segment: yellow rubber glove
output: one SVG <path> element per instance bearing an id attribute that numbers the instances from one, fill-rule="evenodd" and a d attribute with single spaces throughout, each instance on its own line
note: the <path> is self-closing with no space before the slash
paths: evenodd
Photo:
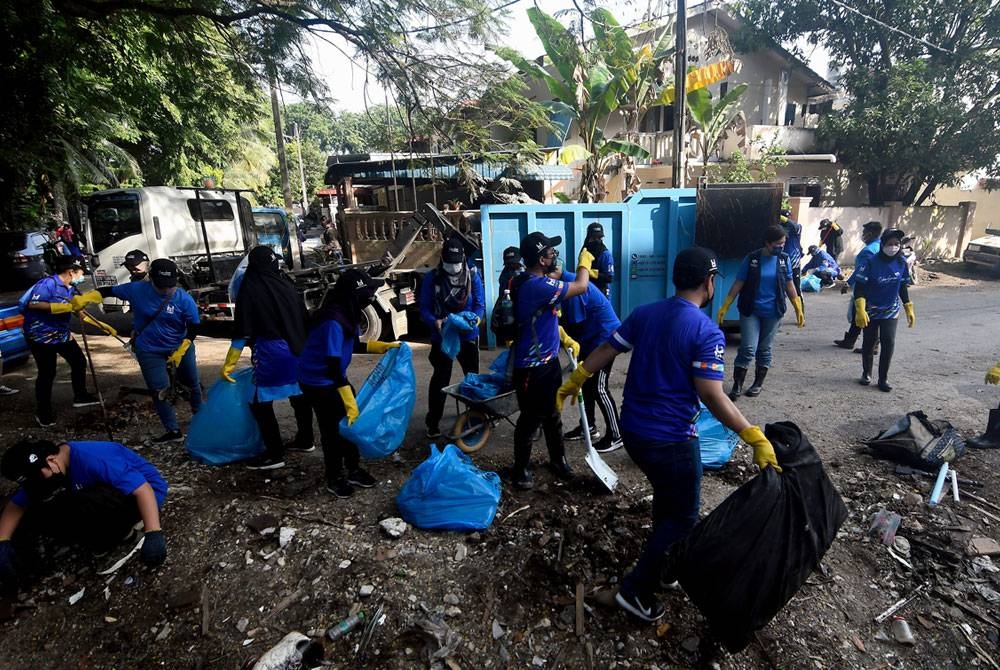
<path id="1" fill-rule="evenodd" d="M 91 315 L 85 310 L 83 310 L 78 313 L 80 317 L 84 322 L 97 328 L 107 335 L 113 336 L 117 336 L 117 332 L 115 328 L 97 319 Z"/>
<path id="2" fill-rule="evenodd" d="M 869 325 L 870 321 L 869 317 L 866 311 L 866 298 L 857 298 L 854 300 L 855 310 L 855 314 L 854 321 L 856 326 L 863 329 Z"/>
<path id="3" fill-rule="evenodd" d="M 598 279 L 600 274 L 598 270 L 591 268 L 588 272 L 591 279 L 594 280 Z"/>
<path id="4" fill-rule="evenodd" d="M 583 248 L 580 253 L 578 259 L 577 267 L 583 267 L 590 273 L 595 258 L 592 253 L 585 248 Z"/>
<path id="5" fill-rule="evenodd" d="M 366 344 L 366 349 L 367 353 L 382 354 L 391 349 L 400 347 L 400 342 L 396 341 L 392 342 L 385 342 L 373 340 L 369 340 Z"/>
<path id="6" fill-rule="evenodd" d="M 772 466 L 779 474 L 782 470 L 778 464 L 776 456 L 773 447 L 763 433 L 759 426 L 750 426 L 739 432 L 739 437 L 753 449 L 753 462 L 763 470 L 766 466 Z"/>
<path id="7" fill-rule="evenodd" d="M 569 397 L 571 405 L 576 404 L 582 385 L 594 374 L 589 372 L 580 364 L 573 372 L 568 381 L 563 384 L 557 391 L 556 406 L 557 412 L 561 412 L 563 408 L 565 400 Z"/>
<path id="8" fill-rule="evenodd" d="M 717 315 L 717 323 L 721 326 L 725 320 L 725 316 L 732 304 L 734 300 L 734 296 L 730 295 L 727 295 Z"/>
<path id="9" fill-rule="evenodd" d="M 50 313 L 54 314 L 58 314 L 69 313 L 75 311 L 73 306 L 70 302 L 64 303 L 59 303 L 53 302 L 49 304 Z"/>
<path id="10" fill-rule="evenodd" d="M 359 415 L 359 410 L 352 389 L 348 384 L 337 389 L 344 405 L 349 426 L 353 424 Z"/>
<path id="11" fill-rule="evenodd" d="M 796 323 L 798 328 L 803 328 L 805 325 L 805 320 L 803 303 L 801 297 L 797 296 L 792 299 L 792 303 L 796 316 Z"/>
<path id="12" fill-rule="evenodd" d="M 69 303 L 72 307 L 73 311 L 79 311 L 91 304 L 97 304 L 101 303 L 103 299 L 99 291 L 95 290 L 92 290 L 80 295 L 76 295 L 71 298 Z"/>
<path id="13" fill-rule="evenodd" d="M 1000 385 L 1000 360 L 992 368 L 987 371 L 985 378 L 985 382 L 989 384 Z"/>
<path id="14" fill-rule="evenodd" d="M 234 347 L 230 347 L 228 351 L 220 373 L 221 378 L 230 383 L 235 383 L 235 380 L 231 376 L 242 354 L 242 349 L 238 349 Z"/>
<path id="15" fill-rule="evenodd" d="M 580 345 L 566 333 L 561 325 L 558 330 L 559 332 L 560 343 L 562 347 L 570 350 L 574 359 L 579 359 L 580 351 Z"/>
<path id="16" fill-rule="evenodd" d="M 176 368 L 180 366 L 181 361 L 192 343 L 190 339 L 184 338 L 181 343 L 167 359 L 168 365 L 172 365 Z"/>
<path id="17" fill-rule="evenodd" d="M 908 327 L 912 328 L 915 324 L 915 311 L 912 302 L 906 302 L 903 306 L 907 317 Z"/>

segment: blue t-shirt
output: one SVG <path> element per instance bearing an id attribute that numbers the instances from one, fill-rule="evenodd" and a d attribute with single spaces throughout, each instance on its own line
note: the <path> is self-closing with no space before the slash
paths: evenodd
<path id="1" fill-rule="evenodd" d="M 596 260 L 593 265 L 593 269 L 598 271 L 598 277 L 595 281 L 597 282 L 601 290 L 606 293 L 608 290 L 608 285 L 613 282 L 615 273 L 613 257 L 609 249 L 605 249 Z"/>
<path id="2" fill-rule="evenodd" d="M 168 485 L 154 466 L 133 451 L 118 443 L 98 441 L 70 441 L 69 464 L 67 472 L 70 488 L 77 490 L 101 484 L 110 485 L 125 495 L 131 495 L 144 484 L 148 482 L 153 490 L 158 506 L 162 507 L 168 493 Z M 12 502 L 25 508 L 29 503 L 27 494 L 22 490 L 18 490 L 11 498 Z"/>
<path id="3" fill-rule="evenodd" d="M 803 251 L 801 245 L 801 237 L 802 227 L 798 222 L 788 219 L 780 225 L 786 233 L 786 240 L 783 251 L 788 255 L 793 269 L 800 266 Z"/>
<path id="4" fill-rule="evenodd" d="M 577 340 L 581 347 L 581 357 L 584 357 L 608 340 L 612 333 L 620 326 L 621 322 L 603 291 L 591 282 L 586 293 L 568 299 L 562 302 L 561 308 L 563 321 L 568 324 L 581 324 L 577 329 Z M 571 282 L 576 279 L 573 273 L 563 272 L 562 282 Z"/>
<path id="5" fill-rule="evenodd" d="M 834 276 L 840 275 L 840 267 L 830 254 L 822 250 L 817 250 L 808 263 L 804 266 L 803 271 L 815 270 L 819 272 L 829 273 Z"/>
<path id="6" fill-rule="evenodd" d="M 908 274 L 905 260 L 900 255 L 888 260 L 879 254 L 864 257 L 855 270 L 854 276 L 857 283 L 864 286 L 864 296 L 866 300 L 866 312 L 871 320 L 897 318 L 900 310 L 899 291 L 902 283 L 908 281 Z"/>
<path id="7" fill-rule="evenodd" d="M 698 307 L 684 298 L 674 297 L 643 305 L 635 309 L 611 337 L 609 343 L 620 352 L 633 351 L 625 382 L 620 425 L 627 432 L 658 442 L 682 442 L 697 436 L 696 422 L 700 407 L 694 384 L 695 377 L 716 380 L 724 380 L 725 339 L 719 327 Z"/>
<path id="8" fill-rule="evenodd" d="M 330 375 L 327 359 L 333 357 L 340 359 L 340 373 L 342 378 L 346 379 L 346 374 L 352 358 L 357 333 L 346 333 L 340 323 L 334 319 L 324 321 L 310 331 L 298 361 L 298 382 L 312 386 L 331 386 L 337 382 Z"/>
<path id="9" fill-rule="evenodd" d="M 178 347 L 187 334 L 188 325 L 200 323 L 200 319 L 197 306 L 193 299 L 184 289 L 177 287 L 163 308 L 156 314 L 166 298 L 158 293 L 152 283 L 147 281 L 142 281 L 116 285 L 112 289 L 113 296 L 129 302 L 134 315 L 134 329 L 140 332 L 135 344 L 136 349 L 153 353 L 171 353 Z"/>
<path id="10" fill-rule="evenodd" d="M 446 319 L 447 314 L 438 315 L 436 303 L 437 299 L 436 291 L 445 289 L 443 280 L 436 267 L 425 275 L 420 287 L 419 306 L 421 317 L 430 330 L 432 343 L 441 343 L 442 333 L 436 328 L 436 319 Z M 482 321 L 485 314 L 485 302 L 484 287 L 480 273 L 475 266 L 470 266 L 470 290 L 464 306 L 450 313 L 459 313 L 465 311 L 473 312 Z M 461 332 L 461 341 L 476 341 L 479 336 L 479 328 L 469 331 Z"/>
<path id="11" fill-rule="evenodd" d="M 70 339 L 70 313 L 54 314 L 50 312 L 26 308 L 24 312 L 24 333 L 29 340 L 42 344 L 58 344 L 66 342 Z M 49 276 L 38 281 L 23 297 L 25 306 L 41 302 L 48 303 L 68 303 L 76 293 L 75 287 L 65 285 L 58 276 Z"/>
<path id="12" fill-rule="evenodd" d="M 515 304 L 515 315 L 518 326 L 518 334 L 514 345 L 514 368 L 525 368 L 543 365 L 558 356 L 560 347 L 557 308 L 568 292 L 569 284 L 543 276 L 532 275 L 517 288 Z"/>
<path id="13" fill-rule="evenodd" d="M 753 314 L 759 318 L 776 319 L 781 317 L 777 310 L 778 287 L 776 276 L 779 270 L 778 256 L 760 253 L 760 280 L 755 297 Z M 745 282 L 749 275 L 750 255 L 746 255 L 741 262 L 736 276 L 736 280 Z M 790 265 L 782 268 L 785 276 L 782 280 L 782 284 L 792 279 L 791 269 Z"/>
<path id="14" fill-rule="evenodd" d="M 857 269 L 864 259 L 868 258 L 877 254 L 880 252 L 880 240 L 876 239 L 864 247 L 855 257 L 854 266 L 855 270 L 848 279 L 847 282 L 849 286 L 853 286 L 856 280 L 855 275 Z"/>

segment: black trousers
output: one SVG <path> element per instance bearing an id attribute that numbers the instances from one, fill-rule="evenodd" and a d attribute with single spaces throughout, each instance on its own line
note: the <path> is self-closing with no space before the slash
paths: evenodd
<path id="1" fill-rule="evenodd" d="M 878 373 L 878 382 L 887 381 L 889 369 L 894 351 L 895 338 L 899 319 L 882 319 L 872 320 L 862 332 L 862 356 L 863 370 L 870 375 L 872 369 L 874 356 L 873 352 L 876 340 L 880 346 Z"/>
<path id="2" fill-rule="evenodd" d="M 56 372 L 57 356 L 61 356 L 70 366 L 72 386 L 75 398 L 87 395 L 86 382 L 86 358 L 75 340 L 70 339 L 66 342 L 57 344 L 42 344 L 28 340 L 29 348 L 34 358 L 37 369 L 37 376 L 35 384 L 36 406 L 37 414 L 44 418 L 52 418 L 51 394 Z"/>
<path id="3" fill-rule="evenodd" d="M 440 390 L 450 383 L 454 361 L 444 354 L 439 343 L 433 343 L 429 355 L 429 360 L 433 369 L 428 388 L 428 410 L 425 421 L 427 428 L 438 428 L 443 413 L 446 395 Z M 479 350 L 477 341 L 463 341 L 456 357 L 464 374 L 479 372 Z"/>
<path id="4" fill-rule="evenodd" d="M 310 447 L 314 443 L 313 421 L 312 423 L 313 411 L 313 406 L 304 395 L 289 396 L 289 400 L 293 410 L 296 422 L 296 431 L 295 440 L 296 444 L 302 448 Z"/>
<path id="5" fill-rule="evenodd" d="M 802 297 L 801 284 L 801 268 L 798 264 L 793 264 L 792 271 L 792 278 L 797 296 L 801 298 Z M 804 308 L 804 300 L 803 302 L 803 310 Z"/>
<path id="6" fill-rule="evenodd" d="M 606 430 L 612 440 L 621 440 L 621 433 L 619 423 L 619 414 L 616 402 L 611 395 L 609 387 L 609 381 L 613 365 L 613 360 L 606 367 L 599 370 L 583 384 L 582 389 L 584 400 L 584 405 L 589 425 L 593 428 L 595 419 L 595 405 L 599 406 L 605 422 Z"/>
<path id="7" fill-rule="evenodd" d="M 556 394 L 563 381 L 558 357 L 543 365 L 527 368 L 514 368 L 513 379 L 520 412 L 515 426 L 514 439 L 514 470 L 526 470 L 530 463 L 533 434 L 540 424 L 543 428 L 550 461 L 554 463 L 561 463 L 565 456 L 561 416 L 555 409 Z"/>
<path id="8" fill-rule="evenodd" d="M 315 412 L 319 425 L 325 464 L 327 481 L 331 482 L 359 467 L 360 457 L 357 446 L 339 433 L 339 424 L 346 414 L 346 410 L 336 386 L 314 386 L 299 384 L 304 394 L 300 397 L 304 399 L 311 411 Z"/>

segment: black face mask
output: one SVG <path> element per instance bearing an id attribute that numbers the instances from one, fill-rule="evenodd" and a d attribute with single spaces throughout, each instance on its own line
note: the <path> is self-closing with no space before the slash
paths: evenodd
<path id="1" fill-rule="evenodd" d="M 130 280 L 133 281 L 141 281 L 145 279 L 147 275 L 147 272 L 136 271 L 131 273 Z"/>

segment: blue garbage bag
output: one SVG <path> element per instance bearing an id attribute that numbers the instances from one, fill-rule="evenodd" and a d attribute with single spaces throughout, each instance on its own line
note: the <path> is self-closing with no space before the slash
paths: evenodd
<path id="1" fill-rule="evenodd" d="M 510 390 L 510 385 L 507 381 L 504 376 L 495 374 L 486 374 L 468 373 L 459 387 L 459 390 L 462 395 L 475 400 L 486 400 L 493 397 Z"/>
<path id="2" fill-rule="evenodd" d="M 456 314 L 449 314 L 442 326 L 442 339 L 441 348 L 443 353 L 454 361 L 461 347 L 462 336 L 478 327 L 478 317 L 472 311 L 464 311 Z"/>
<path id="3" fill-rule="evenodd" d="M 366 459 L 384 458 L 394 452 L 403 442 L 415 404 L 416 382 L 411 349 L 405 342 L 400 347 L 388 350 L 366 379 L 356 397 L 359 415 L 355 422 L 348 427 L 346 417 L 340 423 L 340 434 L 355 444 Z"/>
<path id="4" fill-rule="evenodd" d="M 704 469 L 719 469 L 729 462 L 733 452 L 739 441 L 738 435 L 719 422 L 705 405 L 701 403 L 701 410 L 697 421 L 702 465 Z"/>
<path id="5" fill-rule="evenodd" d="M 397 495 L 396 502 L 403 519 L 418 528 L 462 531 L 467 530 L 481 530 L 490 527 L 497 511 L 501 494 L 500 477 L 494 472 L 485 472 L 478 469 L 469 457 L 452 444 L 448 444 L 441 452 L 432 444 L 430 456 L 416 467 Z"/>
<path id="6" fill-rule="evenodd" d="M 821 280 L 817 275 L 812 274 L 801 277 L 800 286 L 802 292 L 821 292 Z"/>
<path id="7" fill-rule="evenodd" d="M 249 405 L 254 393 L 253 369 L 248 367 L 238 370 L 231 375 L 236 383 L 219 379 L 208 392 L 206 400 L 192 419 L 186 443 L 186 449 L 195 461 L 212 465 L 219 465 L 251 458 L 263 453 L 265 449 L 257 423 L 251 413 Z"/>

